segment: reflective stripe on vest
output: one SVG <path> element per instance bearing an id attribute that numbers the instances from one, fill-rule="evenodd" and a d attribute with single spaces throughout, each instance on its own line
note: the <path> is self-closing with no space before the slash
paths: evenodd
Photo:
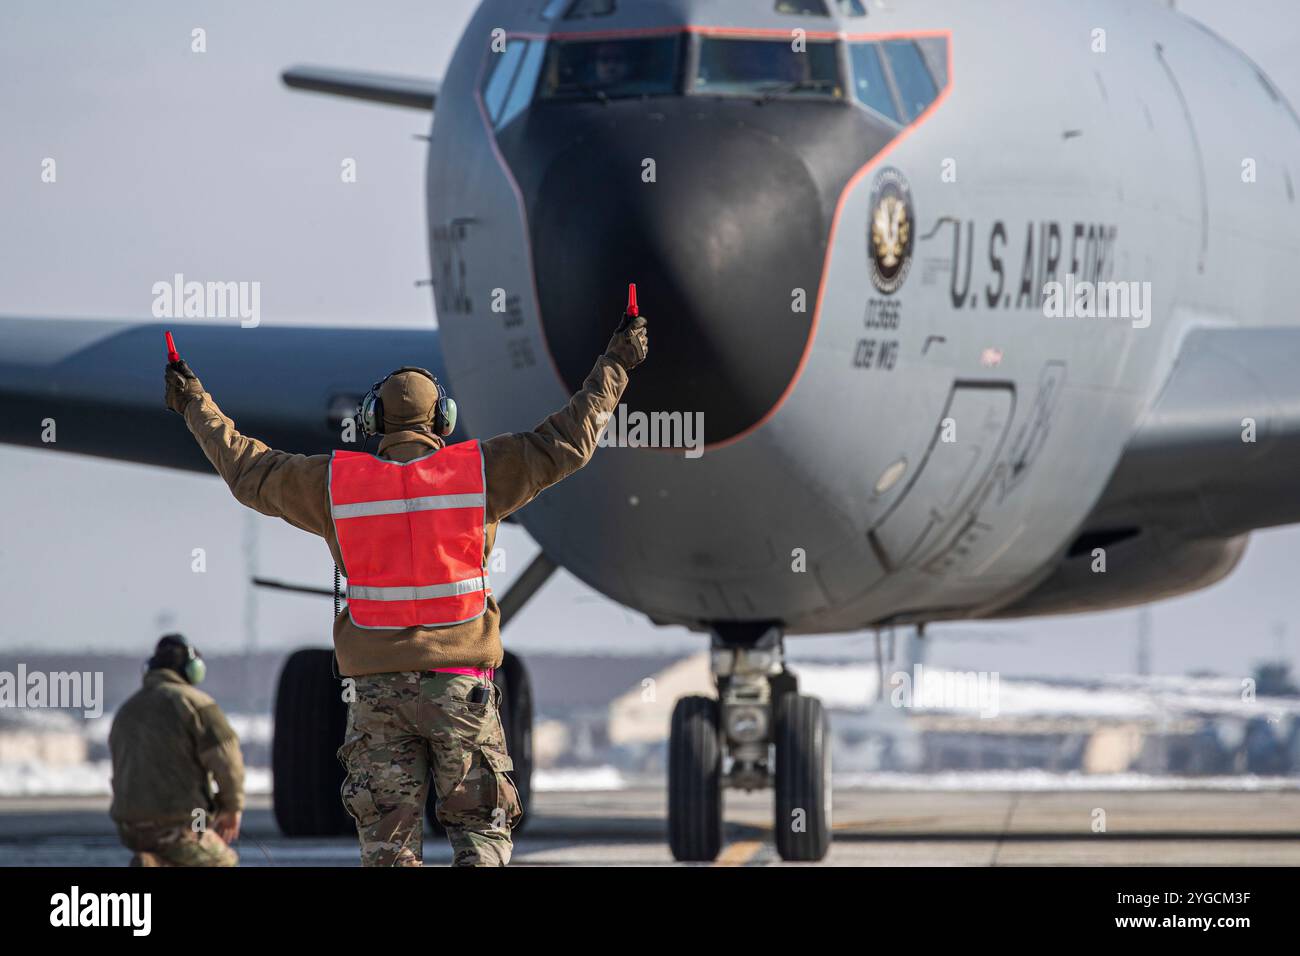
<path id="1" fill-rule="evenodd" d="M 475 440 L 448 446 L 409 462 L 388 461 L 366 453 L 334 451 L 329 472 L 330 506 L 339 547 L 348 577 L 347 597 L 349 614 L 357 627 L 385 629 L 447 626 L 475 619 L 485 613 L 488 584 L 484 565 L 486 490 L 481 449 Z"/>

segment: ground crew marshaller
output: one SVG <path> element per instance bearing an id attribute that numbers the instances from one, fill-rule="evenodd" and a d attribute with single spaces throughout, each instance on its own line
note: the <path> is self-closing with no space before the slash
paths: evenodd
<path id="1" fill-rule="evenodd" d="M 238 738 L 213 698 L 196 687 L 207 672 L 202 657 L 181 634 L 162 636 L 147 666 L 142 688 L 126 701 L 115 715 L 109 738 L 112 763 L 112 800 L 110 811 L 124 846 L 134 851 L 131 866 L 235 866 L 239 858 L 229 844 L 238 838 L 244 804 L 244 769 Z"/>
<path id="2" fill-rule="evenodd" d="M 238 432 L 184 361 L 169 362 L 165 373 L 167 406 L 181 414 L 209 460 L 242 504 L 324 538 L 334 560 L 348 578 L 347 606 L 335 620 L 333 637 L 339 672 L 356 680 L 344 740 L 337 754 L 347 772 L 340 796 L 357 825 L 363 866 L 420 865 L 427 784 L 432 771 L 438 816 L 454 850 L 454 865 L 507 865 L 512 849 L 511 830 L 522 814 L 499 714 L 499 692 L 490 679 L 503 660 L 497 604 L 487 585 L 487 563 L 500 521 L 588 462 L 627 384 L 629 371 L 646 359 L 648 344 L 645 318 L 626 314 L 577 395 L 532 431 L 448 445 L 443 440 L 455 427 L 456 405 L 428 370 L 404 366 L 373 386 L 357 412 L 362 432 L 382 435 L 377 455 L 342 451 L 313 457 L 277 451 Z"/>

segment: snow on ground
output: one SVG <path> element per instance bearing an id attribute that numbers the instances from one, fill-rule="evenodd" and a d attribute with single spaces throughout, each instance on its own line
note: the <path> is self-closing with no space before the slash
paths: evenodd
<path id="1" fill-rule="evenodd" d="M 102 761 L 65 765 L 52 765 L 28 762 L 0 765 L 0 797 L 27 796 L 68 796 L 107 795 L 111 793 L 111 761 Z M 245 793 L 250 794 L 269 794 L 271 790 L 271 774 L 269 768 L 249 766 L 246 770 Z"/>
<path id="2" fill-rule="evenodd" d="M 536 791 L 580 791 L 619 790 L 627 788 L 627 783 L 620 771 L 613 767 L 603 766 L 591 768 L 539 769 L 534 770 L 531 787 Z"/>
<path id="3" fill-rule="evenodd" d="M 111 793 L 111 763 L 106 760 L 81 764 L 56 766 L 34 763 L 0 764 L 0 797 L 33 796 L 68 796 L 107 795 Z M 625 789 L 628 785 L 621 771 L 610 766 L 535 770 L 532 786 L 537 791 L 601 791 Z M 271 773 L 268 767 L 247 767 L 245 789 L 248 794 L 269 794 L 271 790 Z"/>
<path id="4" fill-rule="evenodd" d="M 999 771 L 955 771 L 930 774 L 887 772 L 854 772 L 834 775 L 836 788 L 871 790 L 959 790 L 1002 791 L 1122 790 L 1149 791 L 1185 790 L 1260 791 L 1300 790 L 1300 777 L 1259 777 L 1254 775 L 1191 777 L 1129 773 L 1110 774 L 1054 773 L 1040 770 Z M 0 766 L 0 797 L 109 795 L 111 768 L 107 761 L 72 766 L 46 767 L 30 764 Z M 612 766 L 535 770 L 532 787 L 538 791 L 610 791 L 626 789 L 633 785 L 659 786 L 662 780 L 631 780 Z M 247 768 L 246 792 L 250 794 L 269 794 L 272 786 L 269 767 Z"/>
<path id="5" fill-rule="evenodd" d="M 834 775 L 834 786 L 849 789 L 888 790 L 1079 791 L 1103 790 L 1126 791 L 1211 790 L 1233 791 L 1300 790 L 1300 777 L 1263 777 L 1248 775 L 1194 777 L 1132 773 L 1100 774 L 1058 773 L 1030 769 L 999 771 L 952 771 L 929 774 L 888 772 L 863 772 Z"/>
<path id="6" fill-rule="evenodd" d="M 0 796 L 98 795 L 110 793 L 111 764 L 107 761 L 65 765 L 50 765 L 27 762 L 0 766 Z"/>
<path id="7" fill-rule="evenodd" d="M 1099 681 L 1056 681 L 1022 678 L 1002 678 L 995 674 L 985 674 L 980 685 L 970 678 L 977 672 L 957 671 L 922 665 L 918 668 L 887 667 L 885 701 L 890 701 L 895 687 L 894 674 L 906 673 L 911 684 L 912 711 L 982 712 L 989 717 L 990 702 L 998 717 L 1072 716 L 1123 719 L 1173 717 L 1196 714 L 1216 714 L 1243 717 L 1300 715 L 1300 698 L 1248 696 L 1242 681 L 1234 678 L 1114 677 Z M 800 680 L 800 692 L 820 697 L 829 709 L 864 710 L 872 706 L 877 694 L 878 676 L 874 665 L 800 663 L 791 665 Z M 937 706 L 933 704 L 953 682 L 965 690 L 989 695 L 989 700 L 970 706 Z"/>
<path id="8" fill-rule="evenodd" d="M 273 733 L 273 721 L 270 714 L 229 713 L 225 716 L 242 743 L 270 745 Z M 86 722 L 84 734 L 91 743 L 107 744 L 115 712 L 105 714 L 100 720 Z"/>

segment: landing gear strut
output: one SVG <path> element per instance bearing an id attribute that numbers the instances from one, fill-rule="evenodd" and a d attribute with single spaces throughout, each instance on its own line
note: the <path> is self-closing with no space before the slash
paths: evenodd
<path id="1" fill-rule="evenodd" d="M 799 694 L 795 676 L 784 667 L 782 627 L 775 624 L 735 623 L 715 627 L 710 661 L 718 687 L 718 699 L 695 696 L 681 699 L 674 710 L 669 746 L 669 839 L 674 858 L 685 861 L 712 861 L 722 844 L 722 789 L 752 790 L 772 787 L 774 791 L 774 831 L 778 853 L 786 860 L 816 861 L 824 858 L 830 843 L 831 799 L 828 725 L 820 700 Z"/>

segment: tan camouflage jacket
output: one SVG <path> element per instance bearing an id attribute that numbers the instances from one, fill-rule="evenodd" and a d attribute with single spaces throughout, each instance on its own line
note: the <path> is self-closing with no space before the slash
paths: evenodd
<path id="1" fill-rule="evenodd" d="M 193 824 L 195 810 L 211 812 L 242 811 L 244 804 L 244 766 L 237 736 L 214 699 L 167 668 L 147 671 L 142 688 L 125 702 L 114 717 L 109 738 L 112 766 L 112 799 L 110 817 L 120 823 Z M 211 792 L 214 782 L 219 792 Z"/>
<path id="2" fill-rule="evenodd" d="M 494 546 L 498 523 L 549 487 L 584 466 L 594 452 L 602 429 L 626 388 L 629 372 L 607 352 L 599 358 L 580 391 L 563 408 L 549 416 L 530 432 L 504 434 L 481 441 L 487 487 L 485 564 Z M 185 421 L 209 460 L 242 504 L 324 538 L 336 565 L 346 574 L 331 520 L 328 481 L 329 455 L 306 456 L 278 451 L 239 433 L 206 391 L 185 407 Z M 362 629 L 353 624 L 345 608 L 334 622 L 333 638 L 340 671 L 345 676 L 451 667 L 496 667 L 502 663 L 498 603 L 489 595 L 486 613 L 473 621 L 447 627 L 392 630 Z M 408 461 L 444 444 L 441 439 L 417 430 L 384 435 L 377 454 L 396 461 Z"/>

